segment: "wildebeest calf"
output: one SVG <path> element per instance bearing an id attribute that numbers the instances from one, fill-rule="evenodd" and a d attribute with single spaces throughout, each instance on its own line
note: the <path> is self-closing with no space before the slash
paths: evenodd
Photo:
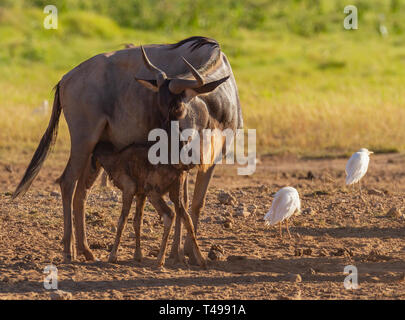
<path id="1" fill-rule="evenodd" d="M 164 264 L 168 240 L 169 235 L 173 225 L 175 214 L 171 208 L 164 201 L 163 196 L 168 192 L 171 200 L 174 204 L 176 211 L 181 217 L 192 240 L 194 253 L 198 258 L 200 265 L 205 267 L 205 261 L 198 246 L 192 221 L 184 206 L 183 191 L 183 187 L 187 172 L 175 166 L 167 164 L 152 165 L 148 159 L 148 147 L 144 145 L 131 145 L 120 151 L 115 150 L 114 146 L 109 143 L 101 142 L 96 145 L 93 154 L 93 167 L 97 168 L 100 164 L 108 174 L 113 183 L 122 191 L 122 200 L 123 202 L 121 214 L 118 224 L 116 238 L 111 252 L 109 258 L 109 262 L 115 262 L 117 259 L 117 252 L 123 230 L 127 222 L 130 209 L 134 196 L 136 196 L 136 212 L 134 220 L 134 224 L 136 243 L 134 258 L 139 261 L 142 259 L 142 253 L 140 245 L 140 240 L 143 210 L 147 196 L 149 200 L 163 219 L 164 227 L 164 231 L 160 250 L 157 259 L 159 267 Z"/>

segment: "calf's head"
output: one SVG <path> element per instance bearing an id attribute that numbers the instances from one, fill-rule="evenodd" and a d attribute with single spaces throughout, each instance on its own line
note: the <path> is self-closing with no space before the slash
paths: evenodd
<path id="1" fill-rule="evenodd" d="M 189 104 L 197 95 L 208 93 L 214 90 L 218 86 L 229 78 L 229 76 L 207 83 L 197 70 L 183 57 L 181 58 L 195 79 L 168 78 L 165 72 L 153 65 L 148 58 L 142 45 L 141 47 L 142 57 L 145 65 L 154 75 L 154 79 L 142 79 L 134 78 L 142 85 L 158 94 L 158 103 L 162 116 L 167 117 L 171 120 L 176 120 L 183 119 L 187 114 Z"/>

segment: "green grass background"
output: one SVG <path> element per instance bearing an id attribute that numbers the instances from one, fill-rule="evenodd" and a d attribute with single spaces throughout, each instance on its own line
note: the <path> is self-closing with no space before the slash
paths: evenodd
<path id="1" fill-rule="evenodd" d="M 47 125 L 50 115 L 35 115 L 32 111 L 48 98 L 51 108 L 53 99 L 51 89 L 65 73 L 86 59 L 98 53 L 121 49 L 123 43 L 171 43 L 193 35 L 201 35 L 215 38 L 230 59 L 240 91 L 245 127 L 257 129 L 258 153 L 292 153 L 304 156 L 325 156 L 345 154 L 364 147 L 380 152 L 405 151 L 405 0 L 364 0 L 360 1 L 322 0 L 169 0 L 137 0 L 117 1 L 61 0 L 52 2 L 58 7 L 59 25 L 57 30 L 43 29 L 44 7 L 50 2 L 39 0 L 0 0 L 0 157 L 15 152 L 30 153 L 34 151 Z M 359 29 L 348 31 L 343 28 L 344 7 L 349 4 L 357 5 L 359 15 Z M 56 149 L 64 152 L 70 148 L 66 123 L 62 121 Z M 380 31 L 381 26 L 387 27 L 388 35 L 384 37 Z"/>

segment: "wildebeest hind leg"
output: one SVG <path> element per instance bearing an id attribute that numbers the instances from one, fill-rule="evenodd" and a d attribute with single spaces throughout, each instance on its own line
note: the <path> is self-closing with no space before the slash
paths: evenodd
<path id="1" fill-rule="evenodd" d="M 77 254 L 83 254 L 87 261 L 94 261 L 95 257 L 89 247 L 87 240 L 85 225 L 85 204 L 87 197 L 88 191 L 94 183 L 98 176 L 100 172 L 101 167 L 97 162 L 94 168 L 91 163 L 91 158 L 90 156 L 85 169 L 79 179 L 76 188 L 73 201 L 73 209 L 74 215 L 75 227 L 77 242 Z"/>
<path id="2" fill-rule="evenodd" d="M 72 197 L 79 179 L 86 167 L 92 152 L 101 134 L 105 127 L 106 121 L 102 120 L 95 126 L 85 123 L 80 127 L 72 127 L 69 115 L 65 113 L 65 118 L 68 123 L 71 140 L 71 149 L 69 161 L 61 177 L 58 179 L 61 189 L 63 207 L 64 225 L 64 235 L 63 239 L 64 249 L 64 260 L 69 263 L 72 259 L 72 252 L 74 257 L 74 240 L 72 206 Z M 78 239 L 78 243 L 83 243 L 83 239 Z M 83 219 L 83 229 L 84 227 L 84 217 Z M 83 128 L 88 128 L 88 130 L 84 130 Z"/>
<path id="3" fill-rule="evenodd" d="M 81 173 L 83 171 L 92 149 L 87 149 L 83 146 L 80 148 L 72 148 L 71 155 L 67 165 L 62 175 L 58 180 L 60 185 L 62 198 L 64 222 L 64 235 L 63 239 L 64 249 L 64 261 L 69 263 L 73 259 L 75 259 L 74 244 L 75 244 L 73 228 L 72 201 L 73 193 Z"/>

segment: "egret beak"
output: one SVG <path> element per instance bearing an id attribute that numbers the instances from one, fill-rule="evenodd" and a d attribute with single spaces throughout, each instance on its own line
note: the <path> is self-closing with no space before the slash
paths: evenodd
<path id="1" fill-rule="evenodd" d="M 374 154 L 374 152 L 373 151 L 369 151 L 369 155 Z"/>

